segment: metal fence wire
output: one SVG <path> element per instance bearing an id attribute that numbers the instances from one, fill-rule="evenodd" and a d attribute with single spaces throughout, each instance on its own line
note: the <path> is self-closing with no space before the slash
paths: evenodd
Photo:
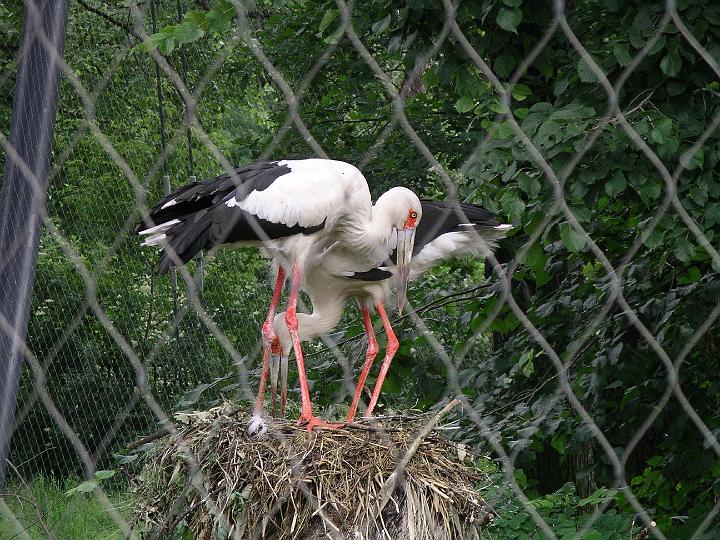
<path id="1" fill-rule="evenodd" d="M 707 473 L 710 504 L 684 537 L 705 538 L 717 533 L 720 507 L 717 403 L 691 402 L 679 372 L 698 346 L 715 355 L 713 333 L 720 310 L 717 294 L 717 237 L 704 217 L 718 210 L 687 203 L 702 171 L 711 176 L 718 168 L 706 149 L 718 141 L 719 36 L 686 21 L 688 6 L 704 5 L 711 24 L 720 24 L 720 15 L 713 3 L 669 1 L 658 9 L 633 6 L 629 14 L 648 18 L 636 47 L 614 46 L 620 65 L 612 70 L 582 43 L 596 20 L 572 28 L 570 13 L 584 2 L 451 2 L 388 2 L 387 19 L 375 21 L 372 40 L 354 24 L 367 8 L 362 2 L 307 3 L 307 24 L 274 36 L 266 26 L 273 14 L 304 3 L 106 2 L 79 0 L 70 4 L 64 54 L 51 23 L 62 25 L 56 2 L 24 1 L 26 35 L 15 64 L 32 54 L 56 64 L 61 75 L 51 163 L 47 173 L 27 161 L 36 157 L 12 143 L 9 121 L 0 130 L 3 157 L 31 186 L 25 195 L 42 217 L 37 247 L 24 236 L 3 240 L 4 296 L 19 286 L 9 276 L 33 276 L 27 264 L 39 249 L 26 338 L 8 308 L 1 321 L 5 337 L 23 360 L 16 405 L 8 396 L 12 357 L 3 358 L 4 406 L 12 411 L 5 494 L 0 502 L 1 538 L 29 538 L 28 530 L 41 522 L 49 539 L 77 508 L 52 523 L 42 521 L 50 509 L 37 508 L 37 520 L 20 511 L 12 490 L 38 477 L 94 479 L 96 471 L 116 468 L 115 454 L 160 427 L 178 435 L 177 410 L 202 409 L 228 399 L 253 401 L 259 374 L 262 324 L 272 292 L 268 264 L 254 251 L 222 251 L 179 268 L 171 277 L 152 277 L 157 253 L 141 246 L 132 228 L 162 195 L 196 178 L 209 178 L 245 163 L 290 157 L 330 157 L 351 162 L 364 172 L 375 194 L 384 186 L 403 182 L 431 197 L 476 201 L 514 217 L 516 232 L 485 264 L 467 260 L 446 272 L 431 273 L 414 284 L 407 315 L 397 320 L 401 342 L 411 343 L 395 362 L 400 374 L 426 368 L 425 386 L 397 390 L 406 404 L 419 394 L 418 408 L 435 411 L 458 398 L 457 438 L 496 458 L 505 484 L 541 535 L 550 538 L 585 537 L 619 499 L 637 520 L 630 537 L 679 538 L 672 527 L 651 526 L 660 508 L 645 505 L 662 487 L 630 482 L 627 470 L 642 471 L 648 448 L 659 443 L 657 418 L 669 409 L 691 426 Z M 606 145 L 609 131 L 627 139 L 627 151 L 648 167 L 657 192 L 631 226 L 637 228 L 618 258 L 616 246 L 595 239 L 603 222 L 586 219 L 576 205 L 579 178 L 611 164 L 596 162 L 595 145 Z M 636 263 L 669 219 L 704 256 L 679 283 L 707 285 L 703 299 L 685 307 L 681 297 L 664 299 L 693 312 L 694 327 L 684 326 L 680 352 L 665 348 L 667 319 L 650 325 L 646 306 L 627 298 L 627 287 L 645 279 Z M 524 452 L 563 447 L 563 439 L 537 435 L 563 414 L 581 426 L 586 442 L 571 479 L 585 495 L 603 486 L 618 495 L 599 500 L 576 531 L 556 530 L 517 471 Z M 677 73 L 675 63 L 688 62 L 709 73 L 706 115 L 677 163 L 658 153 L 659 142 L 667 136 L 652 99 L 662 82 L 651 82 L 639 97 L 622 95 L 632 77 L 649 77 L 643 63 L 663 48 L 670 34 L 683 42 L 683 53 L 672 47 L 661 63 L 665 75 Z M 590 285 L 568 290 L 565 301 L 577 311 L 577 334 L 562 342 L 542 313 L 524 311 L 529 261 L 543 244 L 558 262 L 581 251 L 591 263 L 573 267 Z M 322 395 L 330 414 L 343 409 L 365 349 L 355 307 L 349 304 L 338 333 L 306 345 L 314 395 Z M 563 43 L 589 93 L 604 95 L 605 111 L 583 110 L 570 119 L 541 104 L 524 110 L 526 79 L 554 66 L 546 51 L 551 43 Z M 460 164 L 448 165 L 443 138 L 450 137 L 444 111 L 423 100 L 423 86 L 452 52 L 472 76 L 469 102 L 461 97 L 452 113 L 467 152 Z M 512 33 L 535 9 L 547 16 L 545 31 L 511 70 L 498 50 L 491 61 L 473 46 L 485 31 L 462 22 L 488 16 Z M 601 377 L 592 368 L 600 357 L 617 362 L 623 346 L 653 358 L 652 371 L 618 383 L 620 393 L 591 398 L 580 392 L 577 377 Z M 597 400 L 629 397 L 649 377 L 665 380 L 653 392 L 646 416 L 620 439 L 597 414 Z M 388 62 L 378 47 L 409 48 L 381 31 L 393 21 L 433 8 L 438 30 L 416 52 L 410 64 Z M 487 360 L 500 343 L 531 347 L 535 356 L 507 359 L 529 384 L 499 406 L 479 387 L 511 385 L 509 376 Z M 545 205 L 528 226 L 514 197 L 492 202 L 482 186 L 501 179 L 527 192 L 547 190 Z M 209 39 L 179 35 L 189 10 L 212 14 L 231 9 L 228 26 Z M 333 78 L 348 79 L 366 73 L 374 83 L 343 110 L 322 107 L 333 102 Z M 100 482 L 91 492 L 125 537 L 139 537 L 127 511 L 118 509 L 110 486 Z M 504 418 L 519 403 L 527 403 L 524 426 L 509 437 Z M 294 40 L 304 32 L 317 33 L 318 58 L 305 58 Z M 485 163 L 499 145 L 527 164 L 522 171 L 514 164 Z M 14 105 L 31 125 L 43 112 L 32 108 L 33 90 Z M 199 471 L 188 484 L 211 507 L 214 495 Z M 570 134 L 564 140 L 537 127 L 553 117 Z M 4 236 L 14 217 L 16 198 L 4 198 Z M 470 322 L 459 306 L 465 302 L 489 306 Z M 622 200 L 625 176 L 609 192 L 604 205 Z M 709 400 L 717 399 L 718 373 L 706 372 Z M 303 76 L 288 76 L 288 58 L 308 66 Z M 10 96 L 14 70 L 4 69 L 0 87 Z M 27 80 L 28 88 L 53 89 L 49 80 Z M 474 115 L 481 91 L 494 101 Z M 323 122 L 343 125 L 327 141 Z M 46 66 L 35 66 L 25 76 L 48 77 Z M 612 324 L 620 338 L 606 341 L 605 324 Z M 612 2 L 597 2 L 597 12 L 620 9 Z M 318 507 L 331 535 L 338 528 Z M 642 128 L 637 114 L 650 118 L 650 129 Z M 559 229 L 558 243 L 543 242 Z M 479 188 L 471 191 L 466 178 L 475 178 Z M 398 147 L 414 149 L 397 158 Z M 593 466 L 606 471 L 601 481 Z"/>

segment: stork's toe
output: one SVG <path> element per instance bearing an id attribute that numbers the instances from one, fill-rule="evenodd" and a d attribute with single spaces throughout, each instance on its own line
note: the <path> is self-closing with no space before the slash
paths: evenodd
<path id="1" fill-rule="evenodd" d="M 247 431 L 248 435 L 255 438 L 259 440 L 265 440 L 268 436 L 269 425 L 267 420 L 262 416 L 258 414 L 255 414 L 249 419 Z"/>

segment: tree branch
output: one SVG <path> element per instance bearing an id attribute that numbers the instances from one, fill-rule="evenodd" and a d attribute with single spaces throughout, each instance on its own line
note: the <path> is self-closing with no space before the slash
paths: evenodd
<path id="1" fill-rule="evenodd" d="M 79 4 L 88 11 L 97 15 L 114 26 L 115 26 L 123 30 L 129 35 L 133 37 L 140 42 L 144 41 L 143 37 L 139 34 L 130 26 L 117 19 L 113 16 L 93 6 L 84 0 L 77 0 L 78 4 Z"/>

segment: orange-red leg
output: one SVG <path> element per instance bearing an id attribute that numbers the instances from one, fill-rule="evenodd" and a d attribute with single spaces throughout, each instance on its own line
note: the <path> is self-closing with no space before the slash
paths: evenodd
<path id="1" fill-rule="evenodd" d="M 378 345 L 368 308 L 363 304 L 361 308 L 363 324 L 367 337 L 368 343 L 365 362 L 359 377 L 358 382 L 354 394 L 352 403 L 346 419 L 347 422 L 353 422 L 361 394 L 366 380 L 375 358 L 379 351 Z"/>
<path id="2" fill-rule="evenodd" d="M 281 345 L 278 337 L 276 336 L 271 345 L 270 366 L 270 381 L 271 403 L 271 409 L 273 418 L 277 417 L 277 393 L 280 365 Z"/>
<path id="3" fill-rule="evenodd" d="M 291 285 L 289 296 L 288 306 L 285 316 L 286 322 L 293 344 L 300 382 L 301 398 L 301 419 L 309 419 L 313 416 L 307 380 L 304 365 L 304 359 L 301 344 L 298 335 L 297 306 L 301 281 L 301 270 L 297 265 L 293 265 Z"/>
<path id="4" fill-rule="evenodd" d="M 280 359 L 280 372 L 282 384 L 281 389 L 281 398 L 280 415 L 283 419 L 286 413 L 287 391 L 288 369 L 288 356 L 284 355 Z"/>
<path id="5" fill-rule="evenodd" d="M 378 301 L 377 309 L 382 321 L 387 337 L 387 344 L 386 355 L 376 382 L 370 403 L 366 412 L 365 416 L 368 417 L 372 416 L 372 412 L 377 404 L 384 380 L 388 371 L 393 358 L 399 347 L 399 343 L 388 318 L 382 303 Z"/>
<path id="6" fill-rule="evenodd" d="M 264 396 L 268 375 L 272 343 L 276 338 L 273 328 L 273 323 L 282 288 L 284 282 L 285 274 L 283 267 L 281 265 L 278 269 L 278 273 L 276 282 L 267 317 L 265 322 L 262 327 L 263 353 L 263 364 L 258 393 L 256 400 L 255 409 L 255 414 L 261 414 L 263 410 Z"/>
<path id="7" fill-rule="evenodd" d="M 293 344 L 300 382 L 301 398 L 302 403 L 301 410 L 301 415 L 298 421 L 298 425 L 305 424 L 308 431 L 312 431 L 316 427 L 320 427 L 326 429 L 336 429 L 342 426 L 339 424 L 330 424 L 318 418 L 313 415 L 307 379 L 304 364 L 304 359 L 300 340 L 298 336 L 297 305 L 301 280 L 301 271 L 298 265 L 293 265 L 291 285 L 288 304 L 288 308 L 286 312 L 286 322 Z"/>

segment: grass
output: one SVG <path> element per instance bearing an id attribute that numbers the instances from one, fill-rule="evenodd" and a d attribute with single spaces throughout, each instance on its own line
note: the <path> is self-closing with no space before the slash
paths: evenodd
<path id="1" fill-rule="evenodd" d="M 12 540 L 45 539 L 49 537 L 46 530 L 51 532 L 53 538 L 87 540 L 91 539 L 104 540 L 122 540 L 124 536 L 118 526 L 104 508 L 99 500 L 91 493 L 68 496 L 64 493 L 78 484 L 77 480 L 58 481 L 40 477 L 33 480 L 27 486 L 19 485 L 10 485 L 2 493 L 0 500 L 0 540 Z M 130 497 L 126 494 L 109 491 L 108 495 L 113 505 L 128 522 L 130 518 Z"/>

